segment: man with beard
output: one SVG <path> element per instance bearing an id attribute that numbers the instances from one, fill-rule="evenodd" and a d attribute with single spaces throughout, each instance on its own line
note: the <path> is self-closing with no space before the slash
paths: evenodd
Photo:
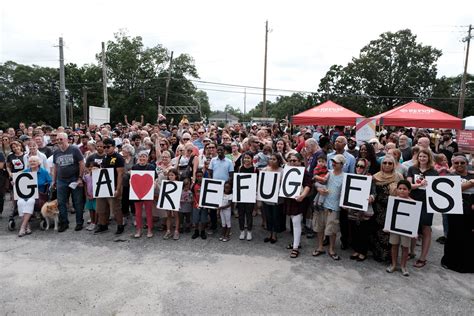
<path id="1" fill-rule="evenodd" d="M 349 137 L 347 141 L 347 148 L 349 149 L 345 150 L 352 155 L 357 159 L 359 152 L 357 148 L 356 149 L 357 144 L 356 139 L 355 137 Z"/>
<path id="2" fill-rule="evenodd" d="M 449 167 L 453 166 L 452 165 L 451 160 L 453 156 L 453 152 L 454 153 L 458 152 L 458 144 L 452 140 L 452 132 L 449 130 L 445 130 L 442 134 L 442 142 L 440 142 L 438 149 L 438 153 L 441 153 L 445 155 L 448 161 Z"/>

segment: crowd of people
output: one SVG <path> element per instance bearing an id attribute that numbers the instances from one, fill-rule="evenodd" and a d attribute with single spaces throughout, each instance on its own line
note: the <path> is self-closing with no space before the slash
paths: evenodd
<path id="1" fill-rule="evenodd" d="M 184 117 L 177 125 L 164 121 L 152 124 L 134 121 L 113 125 L 77 124 L 72 128 L 20 123 L 18 129 L 10 128 L 0 132 L 0 211 L 3 211 L 5 195 L 12 190 L 12 176 L 18 172 L 38 171 L 38 189 L 43 196 L 52 188 L 58 200 L 60 225 L 59 233 L 69 229 L 68 207 L 75 216 L 75 231 L 86 229 L 96 234 L 106 233 L 114 220 L 117 235 L 123 234 L 125 225 L 134 225 L 134 238 L 140 238 L 145 228 L 148 239 L 163 229 L 163 238 L 178 240 L 186 233 L 195 239 L 218 233 L 219 222 L 222 229 L 219 240 L 226 243 L 231 237 L 232 217 L 238 217 L 238 239 L 253 241 L 254 217 L 261 216 L 263 228 L 269 233 L 262 242 L 277 243 L 279 234 L 288 230 L 293 234 L 292 242 L 286 246 L 292 259 L 300 256 L 301 237 L 312 238 L 316 235 L 313 257 L 327 253 L 332 260 L 341 260 L 336 248 L 352 249 L 351 260 L 362 262 L 371 254 L 374 260 L 388 263 L 387 272 L 396 271 L 399 244 L 402 248 L 401 272 L 408 277 L 407 260 L 414 259 L 413 266 L 421 270 L 428 261 L 432 238 L 433 214 L 426 212 L 426 177 L 436 175 L 458 175 L 462 180 L 463 215 L 443 215 L 443 235 L 436 240 L 445 246 L 441 266 L 460 272 L 474 272 L 474 181 L 473 164 L 468 154 L 460 153 L 451 130 L 429 130 L 410 128 L 381 129 L 376 137 L 366 142 L 356 142 L 354 127 L 337 127 L 326 129 L 320 126 L 294 127 L 286 123 L 218 126 L 214 124 L 191 123 Z M 282 172 L 286 165 L 305 167 L 301 193 L 295 198 L 279 198 L 278 202 L 232 203 L 232 173 L 258 173 L 262 171 Z M 418 239 L 396 235 L 383 230 L 389 195 L 423 202 Z M 362 212 L 338 207 L 344 173 L 353 173 L 373 176 L 368 211 Z M 129 200 L 131 170 L 155 170 L 155 201 Z M 217 210 L 199 207 L 199 196 L 203 177 L 226 181 L 222 205 Z M 179 211 L 160 210 L 156 204 L 161 183 L 164 179 L 184 182 Z M 113 168 L 115 180 L 114 197 L 94 199 L 92 173 L 96 168 Z M 30 222 L 37 202 L 14 200 L 15 211 L 23 218 L 17 235 L 22 237 L 32 233 Z M 421 241 L 421 251 L 416 255 L 416 243 Z"/>

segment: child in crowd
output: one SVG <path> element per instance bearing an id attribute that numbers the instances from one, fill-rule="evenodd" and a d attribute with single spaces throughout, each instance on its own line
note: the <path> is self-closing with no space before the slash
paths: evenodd
<path id="1" fill-rule="evenodd" d="M 217 209 L 220 213 L 221 221 L 223 230 L 222 231 L 222 236 L 218 239 L 226 243 L 230 239 L 231 221 L 232 198 L 232 186 L 230 182 L 226 182 L 224 185 L 224 192 L 223 196 L 222 205 Z"/>
<path id="2" fill-rule="evenodd" d="M 268 165 L 268 161 L 270 156 L 272 153 L 272 147 L 268 145 L 266 145 L 262 148 L 264 149 L 256 155 L 254 157 L 254 166 L 259 170 L 264 168 Z"/>
<path id="3" fill-rule="evenodd" d="M 191 189 L 191 181 L 188 177 L 183 180 L 183 187 L 181 196 L 180 211 L 179 216 L 180 214 L 180 221 L 182 224 L 183 228 L 180 229 L 180 233 L 184 231 L 184 232 L 188 233 L 190 232 L 190 228 L 192 209 L 193 195 Z"/>
<path id="4" fill-rule="evenodd" d="M 447 175 L 449 171 L 449 167 L 448 163 L 447 158 L 444 154 L 440 153 L 440 154 L 435 155 L 434 159 L 435 161 L 434 169 L 438 172 L 439 176 L 443 176 Z"/>
<path id="5" fill-rule="evenodd" d="M 193 197 L 193 203 L 192 220 L 195 230 L 193 236 L 192 234 L 192 239 L 197 239 L 200 235 L 202 239 L 207 239 L 207 234 L 205 230 L 206 225 L 208 221 L 208 212 L 206 208 L 199 207 L 199 202 L 201 186 L 203 175 L 203 171 L 199 168 L 196 173 L 196 178 L 194 183 L 191 188 L 192 193 Z"/>
<path id="6" fill-rule="evenodd" d="M 89 161 L 86 165 L 86 169 L 85 173 L 83 177 L 84 185 L 84 189 L 86 197 L 85 210 L 89 210 L 90 218 L 90 223 L 87 227 L 86 230 L 90 231 L 94 231 L 97 223 L 96 206 L 96 200 L 93 196 L 93 190 L 92 171 L 101 167 L 97 162 Z"/>
<path id="7" fill-rule="evenodd" d="M 402 252 L 400 265 L 403 276 L 410 276 L 406 266 L 408 259 L 408 254 L 411 241 L 411 237 L 404 236 L 390 232 L 390 237 L 389 241 L 391 245 L 391 258 L 392 262 L 390 266 L 385 270 L 389 273 L 392 273 L 396 270 L 398 258 L 399 246 L 401 243 Z M 400 180 L 397 185 L 397 197 L 406 199 L 410 199 L 411 185 L 409 181 L 405 180 Z"/>
<path id="8" fill-rule="evenodd" d="M 315 189 L 321 188 L 326 189 L 326 185 L 325 184 L 327 180 L 328 171 L 327 164 L 327 159 L 325 155 L 318 157 L 316 166 L 313 172 L 313 177 Z M 315 210 L 322 210 L 322 206 L 326 197 L 318 192 L 314 198 L 313 205 Z"/>
<path id="9" fill-rule="evenodd" d="M 179 237 L 180 218 L 179 213 L 175 211 L 167 210 L 166 228 L 167 228 L 166 234 L 164 235 L 163 239 L 167 240 L 171 238 L 171 237 L 175 240 L 179 240 L 180 235 Z M 177 169 L 172 169 L 168 171 L 168 173 L 167 180 L 172 181 L 178 181 L 179 175 L 179 173 Z M 172 218 L 174 218 L 175 222 L 175 230 L 173 236 L 171 232 L 172 226 Z"/>

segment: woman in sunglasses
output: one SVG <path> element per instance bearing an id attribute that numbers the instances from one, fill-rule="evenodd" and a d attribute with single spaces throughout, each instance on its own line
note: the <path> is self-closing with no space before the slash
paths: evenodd
<path id="1" fill-rule="evenodd" d="M 367 212 L 363 212 L 356 210 L 349 210 L 348 215 L 350 230 L 352 233 L 352 247 L 354 251 L 350 258 L 351 260 L 362 261 L 366 260 L 369 244 L 370 223 L 369 221 L 373 214 L 373 209 L 372 204 L 375 198 L 375 185 L 373 181 L 369 198 L 369 204 Z M 359 158 L 356 163 L 356 174 L 363 175 L 368 175 L 370 164 L 368 160 L 363 158 Z"/>
<path id="2" fill-rule="evenodd" d="M 433 218 L 433 214 L 427 213 L 426 198 L 426 187 L 427 183 L 426 176 L 439 176 L 438 172 L 434 168 L 434 164 L 432 152 L 428 149 L 420 149 L 416 160 L 413 165 L 408 170 L 407 179 L 412 185 L 411 197 L 415 200 L 423 202 L 421 213 L 419 231 L 421 231 L 422 239 L 422 250 L 419 259 L 415 262 L 414 267 L 421 268 L 426 265 L 427 260 L 426 260 L 429 250 L 431 242 L 431 236 L 432 232 L 431 229 Z M 414 248 L 416 244 L 412 240 L 411 255 L 412 258 L 414 254 Z"/>
<path id="3" fill-rule="evenodd" d="M 384 227 L 388 201 L 388 196 L 396 194 L 396 189 L 398 181 L 402 180 L 404 177 L 395 170 L 395 159 L 389 155 L 385 155 L 382 161 L 380 171 L 373 176 L 373 181 L 375 185 L 375 197 L 373 205 L 374 214 L 370 222 L 372 234 L 369 240 L 371 249 L 375 260 L 381 262 L 390 260 L 390 254 L 391 246 L 389 243 L 389 234 L 384 232 Z"/>
<path id="4" fill-rule="evenodd" d="M 462 181 L 461 185 L 463 205 L 463 214 L 451 214 L 447 215 L 448 221 L 448 234 L 441 263 L 443 267 L 462 273 L 474 273 L 474 257 L 472 253 L 474 246 L 474 174 L 468 172 L 468 161 L 464 155 L 457 155 L 455 154 L 451 160 L 454 171 L 454 175 L 460 176 Z"/>

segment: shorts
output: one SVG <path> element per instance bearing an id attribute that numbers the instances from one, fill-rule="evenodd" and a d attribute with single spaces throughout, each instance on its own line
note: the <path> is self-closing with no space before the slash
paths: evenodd
<path id="1" fill-rule="evenodd" d="M 96 200 L 94 199 L 87 199 L 85 204 L 84 208 L 90 211 L 95 211 L 96 209 Z"/>
<path id="2" fill-rule="evenodd" d="M 192 223 L 195 224 L 204 224 L 208 222 L 208 210 L 204 208 L 193 208 L 192 215 Z"/>
<path id="3" fill-rule="evenodd" d="M 229 208 L 230 209 L 221 210 L 220 213 L 222 227 L 226 227 L 230 228 L 231 226 L 231 209 Z"/>
<path id="4" fill-rule="evenodd" d="M 18 211 L 20 217 L 23 217 L 24 214 L 33 214 L 34 210 L 35 202 L 36 201 L 34 198 L 30 198 L 26 200 L 22 199 L 18 199 L 17 201 Z"/>
<path id="5" fill-rule="evenodd" d="M 322 211 L 314 212 L 313 215 L 313 224 L 314 222 L 313 228 L 316 233 L 320 233 L 324 232 L 325 236 L 336 235 L 340 231 L 339 218 L 339 212 L 334 211 L 326 209 Z"/>
<path id="6" fill-rule="evenodd" d="M 402 247 L 409 248 L 411 244 L 411 238 L 409 237 L 393 233 L 390 233 L 389 242 L 392 245 L 397 245 L 401 244 Z"/>
<path id="7" fill-rule="evenodd" d="M 423 226 L 432 226 L 433 218 L 434 213 L 428 213 L 426 207 L 422 207 L 420 219 L 420 225 L 419 223 L 420 228 Z"/>

